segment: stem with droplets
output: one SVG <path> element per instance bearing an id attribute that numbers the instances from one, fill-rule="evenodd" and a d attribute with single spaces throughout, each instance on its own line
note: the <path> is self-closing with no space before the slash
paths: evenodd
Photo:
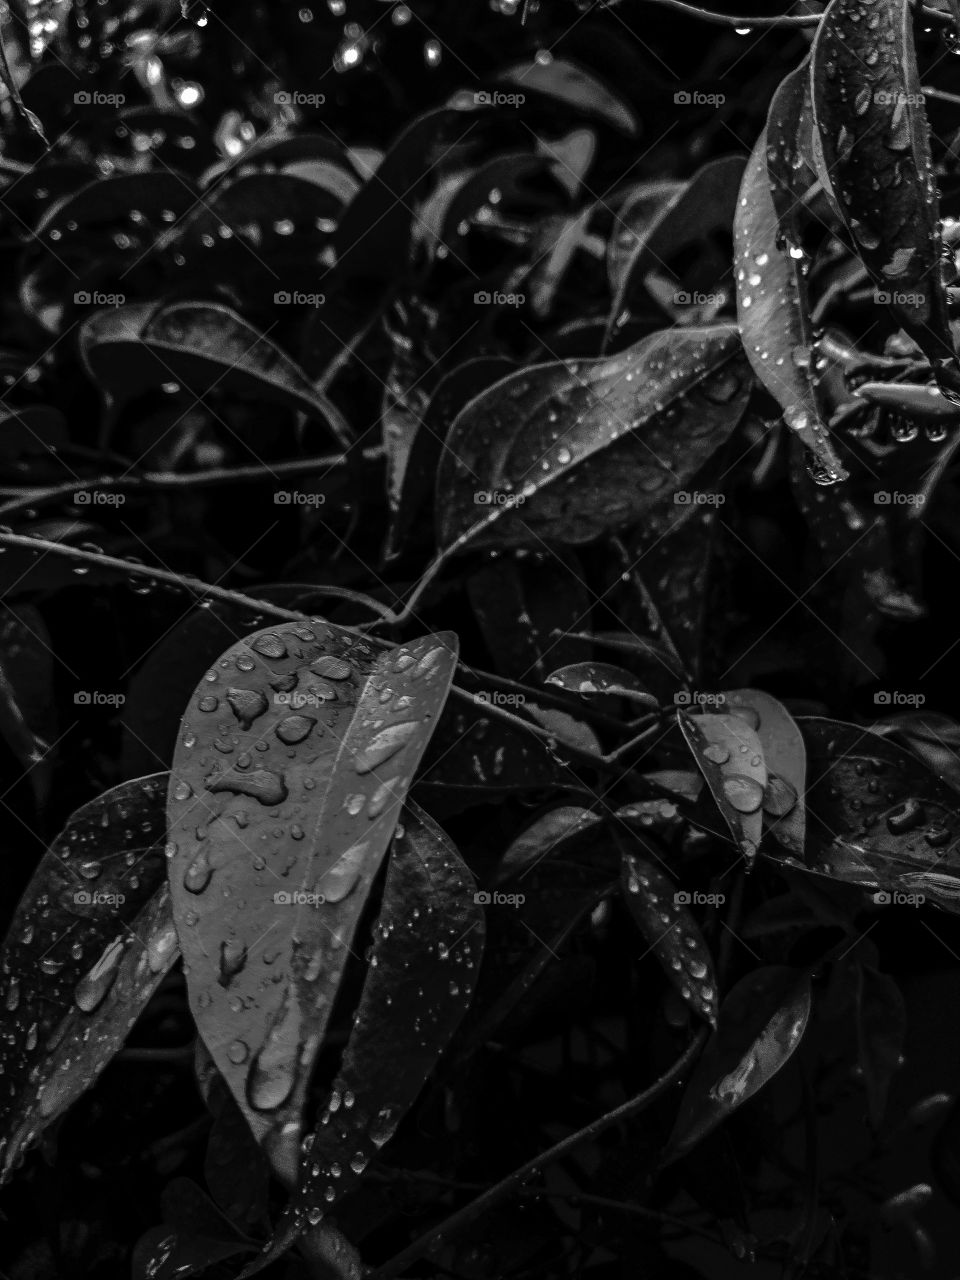
<path id="1" fill-rule="evenodd" d="M 674 1064 L 645 1091 L 590 1123 L 523 1165 L 415 1241 L 392 1259 L 367 1274 L 366 1280 L 396 1280 L 409 1266 L 465 1230 L 492 1208 L 518 1191 L 527 1180 L 540 1174 L 543 1166 L 567 1155 L 578 1147 L 594 1139 L 614 1126 L 634 1117 L 649 1107 L 681 1080 L 698 1056 L 707 1040 L 708 1029 L 702 1028 Z"/>

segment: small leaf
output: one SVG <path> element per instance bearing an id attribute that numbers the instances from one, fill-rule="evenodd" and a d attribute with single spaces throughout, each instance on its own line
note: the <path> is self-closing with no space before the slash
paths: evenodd
<path id="1" fill-rule="evenodd" d="M 912 31 L 913 12 L 908 0 L 891 0 L 865 17 L 861 0 L 832 0 L 819 25 L 811 52 L 812 100 L 826 174 L 855 247 L 879 292 L 885 295 L 897 320 L 930 360 L 943 393 L 960 404 L 960 372 L 951 336 L 944 289 L 939 275 L 941 247 L 936 185 Z"/>
<path id="2" fill-rule="evenodd" d="M 746 355 L 758 378 L 782 408 L 784 421 L 802 442 L 824 479 L 839 480 L 847 477 L 828 434 L 817 376 L 813 367 L 812 334 L 802 265 L 791 254 L 801 251 L 781 240 L 768 173 L 768 124 L 759 137 L 745 171 L 734 223 L 738 321 Z M 771 106 L 771 116 L 776 107 L 776 98 Z"/>
<path id="3" fill-rule="evenodd" d="M 772 1079 L 794 1053 L 804 1033 L 811 1009 L 811 987 L 808 975 L 782 965 L 757 969 L 737 983 L 721 1004 L 718 1030 L 711 1036 L 687 1086 L 663 1161 L 665 1165 L 686 1154 Z"/>
<path id="4" fill-rule="evenodd" d="M 745 407 L 751 386 L 736 331 L 727 325 L 708 328 L 657 332 L 615 356 L 584 362 L 572 361 L 536 366 L 512 374 L 469 403 L 452 424 L 437 477 L 438 543 L 448 551 L 467 546 L 523 546 L 542 550 L 543 541 L 577 545 L 620 530 L 660 508 L 678 511 L 673 498 L 732 434 Z"/>
<path id="5" fill-rule="evenodd" d="M 154 898 L 164 879 L 164 773 L 120 784 L 78 809 L 44 854 L 14 914 L 2 949 L 0 999 L 10 1031 L 0 1041 L 0 1167 L 4 1181 L 34 1137 L 86 1090 L 122 1043 L 131 1020 L 140 1010 L 178 953 L 165 898 Z"/>
<path id="6" fill-rule="evenodd" d="M 656 711 L 659 707 L 659 702 L 631 672 L 607 663 L 584 662 L 574 664 L 558 669 L 547 676 L 546 682 L 593 699 L 598 695 L 623 698 L 646 711 Z"/>
<path id="7" fill-rule="evenodd" d="M 684 902 L 690 897 L 677 889 L 674 882 L 650 860 L 624 851 L 622 867 L 623 898 L 635 922 L 663 968 L 669 980 L 686 1003 L 716 1029 L 717 1023 L 717 982 L 712 957 L 695 918 Z"/>
<path id="8" fill-rule="evenodd" d="M 99 386 L 113 417 L 125 403 L 148 388 L 172 381 L 181 385 L 185 394 L 198 399 L 215 389 L 286 406 L 322 419 L 338 443 L 347 447 L 353 438 L 350 428 L 332 403 L 316 392 L 301 367 L 231 309 L 218 303 L 178 302 L 163 306 L 143 304 L 98 311 L 82 324 L 79 337 L 82 358 L 92 380 Z"/>
<path id="9" fill-rule="evenodd" d="M 756 855 L 762 833 L 762 804 L 768 780 L 761 742 L 755 730 L 741 717 L 731 714 L 691 716 L 680 711 L 678 715 L 679 725 L 716 804 L 749 865 Z"/>
<path id="10" fill-rule="evenodd" d="M 282 1178 L 293 1178 L 308 1076 L 323 1038 L 365 900 L 393 833 L 403 801 L 447 695 L 457 656 L 452 633 L 429 636 L 389 651 L 377 651 L 353 633 L 318 620 L 257 631 L 230 647 L 188 703 L 173 764 L 168 801 L 171 894 L 185 961 L 190 1003 L 199 1031 L 259 1142 Z"/>
<path id="11" fill-rule="evenodd" d="M 756 730 L 761 745 L 768 778 L 762 807 L 766 827 L 789 852 L 802 859 L 804 846 L 805 828 L 806 746 L 799 726 L 784 706 L 769 694 L 758 690 L 744 689 L 724 691 L 725 708 L 733 714 L 747 715 L 747 723 Z"/>
<path id="12" fill-rule="evenodd" d="M 562 851 L 565 845 L 580 838 L 584 833 L 596 829 L 601 821 L 598 815 L 579 805 L 561 805 L 540 816 L 508 845 L 497 867 L 497 883 L 504 883 L 514 879 L 557 851 Z"/>
<path id="13" fill-rule="evenodd" d="M 377 1155 L 415 1101 L 470 1005 L 484 945 L 484 916 L 472 877 L 446 833 L 422 810 L 412 804 L 404 810 L 390 856 L 382 904 L 374 933 L 373 951 L 347 1047 L 325 1109 L 301 1159 L 299 1185 L 291 1206 L 299 1229 L 325 1215 L 360 1179 L 369 1161 Z"/>
<path id="14" fill-rule="evenodd" d="M 635 137 L 639 128 L 633 114 L 620 98 L 614 95 L 606 85 L 584 68 L 567 59 L 553 57 L 546 64 L 535 58 L 531 63 L 518 64 L 502 72 L 498 78 L 502 81 L 547 96 L 574 108 L 580 117 L 601 119 L 629 137 Z"/>
<path id="15" fill-rule="evenodd" d="M 935 422 L 942 421 L 955 425 L 960 419 L 960 406 L 945 398 L 940 388 L 933 384 L 898 384 L 886 382 L 862 382 L 854 390 L 854 394 L 873 403 L 900 413 Z"/>

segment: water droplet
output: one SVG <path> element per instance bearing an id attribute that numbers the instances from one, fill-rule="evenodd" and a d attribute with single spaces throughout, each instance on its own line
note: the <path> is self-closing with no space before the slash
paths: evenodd
<path id="1" fill-rule="evenodd" d="M 226 697 L 228 703 L 243 729 L 249 729 L 254 721 L 267 710 L 268 705 L 265 695 L 260 691 L 232 687 L 227 690 Z"/>
<path id="2" fill-rule="evenodd" d="M 752 813 L 759 809 L 763 800 L 764 790 L 757 781 L 744 775 L 735 774 L 724 778 L 722 785 L 725 796 L 734 809 L 741 813 L 748 814 Z"/>
<path id="3" fill-rule="evenodd" d="M 102 1002 L 116 979 L 119 965 L 124 952 L 124 939 L 120 937 L 108 944 L 98 961 L 77 984 L 74 993 L 74 999 L 78 1008 L 85 1013 L 92 1013 Z"/>
<path id="4" fill-rule="evenodd" d="M 269 770 L 255 770 L 244 773 L 231 769 L 206 779 L 205 785 L 211 793 L 224 792 L 247 795 L 267 807 L 278 805 L 286 799 L 288 792 L 285 781 L 279 774 Z"/>
<path id="5" fill-rule="evenodd" d="M 327 903 L 338 903 L 347 897 L 357 885 L 365 860 L 369 845 L 368 841 L 361 841 L 349 848 L 321 878 L 319 887 Z"/>
<path id="6" fill-rule="evenodd" d="M 358 774 L 369 773 L 390 759 L 406 745 L 416 733 L 417 723 L 412 721 L 389 725 L 374 736 L 368 744 L 358 752 L 355 761 L 355 768 Z"/>
<path id="7" fill-rule="evenodd" d="M 317 722 L 316 718 L 297 714 L 286 717 L 277 724 L 275 731 L 278 738 L 287 745 L 294 745 L 304 740 Z"/>

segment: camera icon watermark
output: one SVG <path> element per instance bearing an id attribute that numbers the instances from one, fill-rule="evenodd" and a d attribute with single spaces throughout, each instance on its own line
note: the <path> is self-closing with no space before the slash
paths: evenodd
<path id="1" fill-rule="evenodd" d="M 886 506 L 912 506 L 921 507 L 926 503 L 926 494 L 918 492 L 884 491 L 876 491 L 874 495 L 874 504 Z"/>
<path id="2" fill-rule="evenodd" d="M 877 905 L 898 905 L 919 906 L 926 902 L 925 894 L 920 893 L 906 893 L 896 890 L 881 890 L 871 894 L 873 902 Z"/>
<path id="3" fill-rule="evenodd" d="M 673 703 L 678 707 L 697 707 L 720 708 L 726 704 L 726 695 L 721 692 L 711 692 L 696 690 L 680 690 L 674 694 Z"/>
<path id="4" fill-rule="evenodd" d="M 514 707 L 522 706 L 526 700 L 524 694 L 509 693 L 498 690 L 478 691 L 473 694 L 473 700 L 476 705 L 483 706 L 487 705 Z"/>
<path id="5" fill-rule="evenodd" d="M 73 494 L 73 505 L 91 505 L 120 507 L 125 504 L 126 498 L 125 494 L 96 490 L 82 490 Z"/>
<path id="6" fill-rule="evenodd" d="M 476 891 L 473 896 L 474 904 L 485 906 L 508 906 L 517 907 L 523 905 L 527 897 L 521 893 L 505 893 L 498 891 Z"/>
<path id="7" fill-rule="evenodd" d="M 917 693 L 909 693 L 897 690 L 882 690 L 874 693 L 873 699 L 875 706 L 896 707 L 922 707 L 926 701 L 925 695 Z"/>
<path id="8" fill-rule="evenodd" d="M 673 903 L 678 906 L 689 906 L 696 905 L 719 906 L 726 902 L 726 895 L 719 893 L 706 893 L 699 891 L 677 890 L 673 896 Z"/>
<path id="9" fill-rule="evenodd" d="M 525 294 L 519 293 L 505 293 L 497 291 L 488 291 L 482 290 L 474 293 L 473 300 L 475 305 L 490 305 L 502 307 L 510 306 L 519 307 L 523 306 L 526 300 Z"/>
<path id="10" fill-rule="evenodd" d="M 74 93 L 73 98 L 74 105 L 87 106 L 91 105 L 119 107 L 124 105 L 126 101 L 126 95 L 119 93 L 106 93 L 95 90 L 88 91 L 82 90 Z"/>
<path id="11" fill-rule="evenodd" d="M 78 890 L 73 895 L 73 901 L 76 905 L 87 906 L 109 906 L 114 907 L 124 905 L 127 896 L 122 893 L 85 890 Z"/>
<path id="12" fill-rule="evenodd" d="M 675 505 L 710 506 L 719 507 L 725 504 L 726 496 L 721 493 L 701 491 L 687 491 L 683 490 L 675 492 L 673 500 Z"/>
<path id="13" fill-rule="evenodd" d="M 286 305 L 319 307 L 325 305 L 325 295 L 318 293 L 309 293 L 296 290 L 291 291 L 281 290 L 274 293 L 273 300 L 275 305 Z"/>
<path id="14" fill-rule="evenodd" d="M 725 103 L 727 96 L 717 93 L 705 93 L 698 91 L 681 90 L 674 93 L 673 100 L 676 105 L 685 105 L 719 107 Z"/>
<path id="15" fill-rule="evenodd" d="M 296 490 L 292 491 L 274 491 L 274 505 L 308 506 L 319 507 L 325 503 L 325 495 L 318 493 L 309 493 Z"/>
<path id="16" fill-rule="evenodd" d="M 274 93 L 273 98 L 275 105 L 296 107 L 297 106 L 317 107 L 325 104 L 326 98 L 324 94 L 316 93 L 306 93 L 296 90 L 289 91 L 278 91 Z"/>
<path id="17" fill-rule="evenodd" d="M 479 106 L 508 107 L 518 107 L 523 105 L 527 97 L 521 93 L 507 93 L 499 91 L 478 91 L 473 94 L 474 105 Z"/>
<path id="18" fill-rule="evenodd" d="M 106 706 L 118 708 L 125 704 L 126 699 L 125 694 L 95 690 L 79 690 L 74 692 L 73 699 L 74 705 L 81 706 Z"/>
<path id="19" fill-rule="evenodd" d="M 89 305 L 101 307 L 117 307 L 124 306 L 126 302 L 126 295 L 122 293 L 108 293 L 97 291 L 80 290 L 74 293 L 73 300 L 75 305 Z"/>
<path id="20" fill-rule="evenodd" d="M 277 905 L 308 906 L 321 906 L 325 904 L 326 898 L 322 893 L 302 890 L 279 890 L 273 893 L 273 902 Z"/>

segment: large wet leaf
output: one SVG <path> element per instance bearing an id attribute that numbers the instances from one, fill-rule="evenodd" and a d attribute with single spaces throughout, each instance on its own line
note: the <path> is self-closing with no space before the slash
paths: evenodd
<path id="1" fill-rule="evenodd" d="M 178 302 L 162 307 L 143 304 L 98 311 L 82 325 L 79 337 L 81 354 L 88 372 L 104 396 L 111 417 L 131 398 L 164 383 L 177 383 L 187 395 L 198 399 L 215 389 L 262 402 L 280 404 L 321 419 L 339 444 L 348 446 L 353 434 L 340 413 L 327 399 L 316 392 L 304 371 L 289 357 L 229 307 L 207 302 Z"/>
<path id="2" fill-rule="evenodd" d="M 725 690 L 725 708 L 746 721 L 756 732 L 761 745 L 768 776 L 762 803 L 765 828 L 791 853 L 802 859 L 805 835 L 806 747 L 800 727 L 781 702 L 763 691 L 751 689 Z"/>
<path id="3" fill-rule="evenodd" d="M 686 1088 L 664 1159 L 668 1163 L 687 1153 L 771 1080 L 795 1052 L 805 1031 L 811 1007 L 811 989 L 808 975 L 780 965 L 756 969 L 736 984 L 721 1004 L 718 1029 L 710 1038 Z"/>
<path id="4" fill-rule="evenodd" d="M 166 899 L 158 892 L 164 881 L 165 773 L 120 784 L 77 810 L 42 858 L 16 910 L 3 945 L 0 974 L 7 1030 L 0 1042 L 0 1173 L 5 1179 L 35 1136 L 87 1089 L 118 1047 L 177 952 Z"/>
<path id="5" fill-rule="evenodd" d="M 411 1107 L 469 1007 L 483 950 L 485 924 L 473 877 L 445 832 L 422 809 L 412 804 L 405 808 L 390 854 L 382 904 L 374 930 L 371 959 L 343 1059 L 317 1127 L 304 1145 L 299 1185 L 291 1206 L 298 1230 L 317 1223 L 355 1185 Z"/>
<path id="6" fill-rule="evenodd" d="M 818 474 L 827 479 L 843 479 L 846 474 L 829 438 L 811 349 L 812 335 L 802 263 L 793 254 L 802 251 L 782 238 L 768 174 L 768 132 L 765 126 L 753 150 L 745 172 L 734 219 L 734 235 L 738 320 L 746 355 L 756 375 L 783 410 L 783 419 L 808 450 Z"/>
<path id="7" fill-rule="evenodd" d="M 681 711 L 678 715 L 679 725 L 712 796 L 734 839 L 749 863 L 756 855 L 762 834 L 762 806 L 768 779 L 761 741 L 748 721 L 736 714 L 689 715 Z"/>
<path id="8" fill-rule="evenodd" d="M 956 792 L 926 768 L 918 758 L 892 741 L 858 725 L 806 716 L 799 721 L 807 745 L 811 783 L 807 793 L 807 862 L 812 870 L 835 879 L 888 893 L 922 894 L 926 900 L 953 912 L 960 911 L 960 806 Z"/>
<path id="9" fill-rule="evenodd" d="M 949 327 L 944 289 L 939 275 L 941 248 L 936 185 L 912 31 L 913 11 L 907 0 L 868 4 L 860 0 L 832 0 L 818 29 L 811 54 L 812 101 L 825 169 L 846 225 L 878 292 L 883 293 L 897 320 L 930 360 L 943 392 L 960 403 L 960 372 Z"/>
<path id="10" fill-rule="evenodd" d="M 663 968 L 669 980 L 686 1003 L 713 1026 L 717 1025 L 717 980 L 711 955 L 695 917 L 686 904 L 689 899 L 667 875 L 650 860 L 625 851 L 622 869 L 623 898 L 638 928 Z"/>
<path id="11" fill-rule="evenodd" d="M 733 432 L 746 405 L 751 383 L 737 332 L 731 325 L 657 332 L 617 355 L 596 360 L 549 363 L 511 374 L 469 403 L 452 424 L 437 479 L 438 540 L 442 548 L 503 545 L 542 549 L 545 541 L 579 545 L 618 531 L 656 509 L 668 507 Z"/>
<path id="12" fill-rule="evenodd" d="M 29 604 L 5 605 L 0 622 L 0 733 L 28 775 L 38 805 L 43 805 L 48 798 L 52 777 L 51 747 L 56 736 L 56 716 L 53 698 L 53 657 L 48 634 L 42 616 Z"/>
<path id="13" fill-rule="evenodd" d="M 367 894 L 392 836 L 405 795 L 445 700 L 456 660 L 456 638 L 448 632 L 380 652 L 351 632 L 316 620 L 254 632 L 230 648 L 201 683 L 187 707 L 173 765 L 168 802 L 171 892 L 186 965 L 190 1002 L 200 1033 L 259 1141 L 282 1176 L 293 1177 L 304 1096 Z"/>

